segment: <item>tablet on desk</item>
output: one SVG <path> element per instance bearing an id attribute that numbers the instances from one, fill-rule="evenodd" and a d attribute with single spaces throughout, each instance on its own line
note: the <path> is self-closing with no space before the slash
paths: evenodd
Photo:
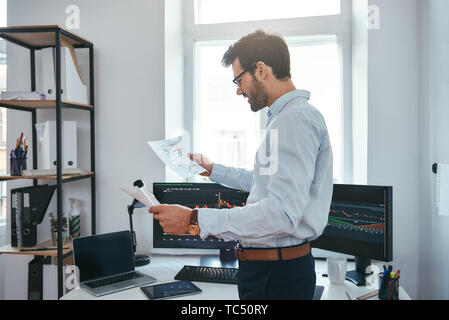
<path id="1" fill-rule="evenodd" d="M 200 289 L 190 281 L 177 281 L 163 284 L 153 285 L 142 287 L 140 288 L 148 298 L 152 300 L 159 299 L 165 299 L 184 296 L 188 295 L 197 294 L 203 291 Z"/>

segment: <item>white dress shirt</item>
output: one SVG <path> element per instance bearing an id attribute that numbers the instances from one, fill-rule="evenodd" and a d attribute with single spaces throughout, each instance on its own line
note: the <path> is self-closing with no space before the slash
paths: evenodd
<path id="1" fill-rule="evenodd" d="M 320 236 L 327 224 L 333 188 L 333 155 L 325 122 L 319 111 L 308 103 L 310 93 L 301 89 L 285 94 L 273 103 L 268 112 L 268 124 L 255 158 L 253 171 L 215 164 L 211 173 L 210 179 L 215 182 L 232 188 L 248 191 L 249 195 L 246 206 L 227 209 L 199 209 L 198 220 L 202 238 L 212 235 L 227 241 L 237 240 L 245 247 L 271 248 L 292 246 L 314 240 Z"/>

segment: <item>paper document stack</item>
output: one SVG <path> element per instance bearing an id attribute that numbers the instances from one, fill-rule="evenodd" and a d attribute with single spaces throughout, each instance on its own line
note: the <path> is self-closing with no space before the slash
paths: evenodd
<path id="1" fill-rule="evenodd" d="M 18 91 L 2 91 L 0 95 L 0 99 L 3 100 L 45 100 L 45 94 L 41 94 L 40 92 Z"/>
<path id="2" fill-rule="evenodd" d="M 23 176 L 31 176 L 29 177 L 36 176 L 54 176 L 58 173 L 56 173 L 56 168 L 52 169 L 45 169 L 27 170 L 23 170 L 22 172 Z M 76 168 L 69 168 L 65 169 L 62 169 L 62 173 L 63 175 L 67 175 L 82 174 L 83 170 Z"/>

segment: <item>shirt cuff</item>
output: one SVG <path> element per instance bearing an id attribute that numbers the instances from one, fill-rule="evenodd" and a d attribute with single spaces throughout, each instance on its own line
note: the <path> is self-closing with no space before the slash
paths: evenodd
<path id="1" fill-rule="evenodd" d="M 233 239 L 225 239 L 224 234 L 229 231 L 230 227 L 228 221 L 229 217 L 229 213 L 233 209 L 222 209 L 206 208 L 202 208 L 198 210 L 198 225 L 200 229 L 200 236 L 203 240 L 210 236 L 214 236 L 226 240 L 235 240 Z"/>
<path id="2" fill-rule="evenodd" d="M 208 236 L 213 234 L 213 229 L 217 224 L 218 213 L 217 210 L 213 209 L 201 208 L 203 209 L 198 209 L 198 225 L 200 229 L 200 236 L 203 240 L 207 238 Z"/>
<path id="3" fill-rule="evenodd" d="M 222 183 L 226 172 L 226 167 L 222 165 L 218 164 L 214 164 L 212 171 L 210 175 L 210 180 L 212 180 L 214 182 L 221 184 L 221 181 Z"/>

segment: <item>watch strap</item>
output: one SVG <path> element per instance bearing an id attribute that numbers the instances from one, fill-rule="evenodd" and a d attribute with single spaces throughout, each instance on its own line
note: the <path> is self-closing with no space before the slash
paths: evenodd
<path id="1" fill-rule="evenodd" d="M 190 220 L 189 224 L 192 225 L 196 225 L 197 227 L 198 223 L 198 211 L 197 209 L 193 209 L 190 216 Z"/>

